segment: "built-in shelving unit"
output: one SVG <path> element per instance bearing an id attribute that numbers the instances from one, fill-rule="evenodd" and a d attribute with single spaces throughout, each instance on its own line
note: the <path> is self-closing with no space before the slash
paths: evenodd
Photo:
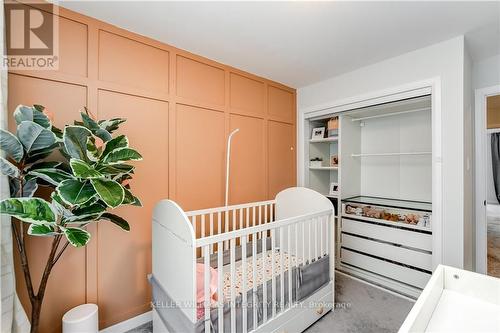
<path id="1" fill-rule="evenodd" d="M 431 95 L 412 98 L 319 116 L 305 120 L 305 185 L 323 194 L 333 202 L 337 213 L 335 232 L 336 269 L 416 298 L 432 273 L 433 244 L 432 211 L 432 139 Z M 313 128 L 324 127 L 331 117 L 339 117 L 338 136 L 312 139 Z M 330 194 L 330 183 L 338 184 L 338 192 Z M 322 160 L 322 166 L 310 166 L 311 159 Z M 331 155 L 337 155 L 338 165 L 330 166 Z"/>

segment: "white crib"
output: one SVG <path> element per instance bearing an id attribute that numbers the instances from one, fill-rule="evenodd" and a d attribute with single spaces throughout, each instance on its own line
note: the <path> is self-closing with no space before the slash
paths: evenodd
<path id="1" fill-rule="evenodd" d="M 185 212 L 174 201 L 162 200 L 156 206 L 153 213 L 152 257 L 153 265 L 150 280 L 153 287 L 153 332 L 274 332 L 301 332 L 333 308 L 334 302 L 334 243 L 334 208 L 328 199 L 315 191 L 298 187 L 284 190 L 277 195 L 275 200 Z M 216 295 L 215 299 L 209 282 L 217 276 Z M 203 281 L 197 281 L 197 271 L 202 268 Z M 200 304 L 200 286 L 203 291 Z"/>

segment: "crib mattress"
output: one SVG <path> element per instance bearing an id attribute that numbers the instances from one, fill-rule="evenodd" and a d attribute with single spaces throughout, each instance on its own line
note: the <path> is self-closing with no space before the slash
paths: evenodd
<path id="1" fill-rule="evenodd" d="M 277 250 L 274 250 L 274 273 L 273 270 L 273 251 L 267 251 L 264 259 L 262 253 L 261 253 L 256 256 L 255 265 L 256 268 L 255 285 L 261 285 L 265 281 L 271 280 L 273 275 L 275 276 L 279 276 L 281 271 L 287 272 L 290 267 L 296 267 L 303 262 L 302 258 Z M 235 262 L 235 280 L 232 285 L 231 276 L 230 265 L 225 265 L 223 270 L 224 274 L 223 281 L 223 299 L 225 303 L 231 300 L 231 288 L 234 284 L 235 297 L 253 288 L 254 282 L 253 257 L 247 257 L 247 266 L 246 277 L 243 273 L 242 259 Z M 246 278 L 246 290 L 243 289 L 243 282 Z M 281 268 L 281 262 L 283 259 L 283 268 Z"/>

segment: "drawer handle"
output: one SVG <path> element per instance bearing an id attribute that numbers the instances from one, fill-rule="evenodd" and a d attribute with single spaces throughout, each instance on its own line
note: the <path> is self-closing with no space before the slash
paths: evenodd
<path id="1" fill-rule="evenodd" d="M 323 306 L 322 306 L 318 308 L 317 308 L 316 312 L 319 316 L 320 315 L 322 314 L 324 310 Z"/>

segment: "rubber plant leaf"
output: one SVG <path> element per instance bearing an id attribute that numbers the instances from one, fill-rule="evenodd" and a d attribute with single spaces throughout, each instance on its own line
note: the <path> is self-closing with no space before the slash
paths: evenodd
<path id="1" fill-rule="evenodd" d="M 10 157 L 15 161 L 18 162 L 23 158 L 24 154 L 23 146 L 16 136 L 9 132 L 5 130 L 1 129 L 0 132 L 0 149 L 4 151 Z"/>
<path id="2" fill-rule="evenodd" d="M 53 132 L 48 130 L 36 123 L 29 121 L 24 121 L 17 127 L 17 136 L 19 140 L 22 144 L 27 152 L 36 151 L 46 149 L 50 147 L 55 144 L 57 139 Z"/>
<path id="3" fill-rule="evenodd" d="M 122 218 L 121 217 L 114 214 L 108 213 L 106 212 L 101 215 L 101 219 L 107 220 L 113 223 L 118 226 L 122 229 L 126 231 L 130 231 L 130 227 L 127 221 Z"/>
<path id="4" fill-rule="evenodd" d="M 24 222 L 37 224 L 50 223 L 55 223 L 56 217 L 48 202 L 40 198 L 11 198 L 0 201 L 0 213 L 12 216 Z"/>
<path id="5" fill-rule="evenodd" d="M 114 118 L 112 119 L 106 120 L 102 120 L 98 122 L 101 128 L 102 128 L 111 133 L 119 128 L 119 125 L 125 122 L 126 120 L 127 119 L 119 118 Z"/>
<path id="6" fill-rule="evenodd" d="M 41 126 L 46 129 L 51 129 L 51 122 L 47 116 L 42 112 L 44 108 L 38 105 L 33 107 L 20 105 L 14 110 L 14 119 L 19 126 L 23 121 L 33 122 Z"/>
<path id="7" fill-rule="evenodd" d="M 75 158 L 86 161 L 88 161 L 87 152 L 87 139 L 92 135 L 91 131 L 86 128 L 82 126 L 66 126 L 64 129 L 63 140 L 65 151 L 70 157 Z"/>
<path id="8" fill-rule="evenodd" d="M 65 203 L 72 206 L 76 205 L 80 205 L 84 204 L 93 198 L 96 194 L 94 188 L 89 182 L 85 181 L 81 181 L 74 179 L 63 180 L 56 189 L 58 194 Z"/>
<path id="9" fill-rule="evenodd" d="M 72 170 L 74 176 L 78 178 L 85 179 L 101 178 L 104 176 L 103 175 L 94 169 L 90 165 L 85 162 L 81 160 L 72 158 L 70 161 L 70 166 Z"/>
<path id="10" fill-rule="evenodd" d="M 95 190 L 104 203 L 109 207 L 114 208 L 122 204 L 125 195 L 123 187 L 115 181 L 106 179 L 92 179 L 91 182 Z"/>
<path id="11" fill-rule="evenodd" d="M 23 189 L 23 193 L 21 193 L 18 179 L 12 178 L 10 178 L 9 181 L 10 192 L 10 196 L 13 198 L 27 198 L 31 197 L 35 193 L 38 188 L 38 184 L 37 183 L 36 178 L 29 179 L 29 180 L 24 183 Z"/>
<path id="12" fill-rule="evenodd" d="M 9 161 L 2 157 L 0 157 L 0 170 L 2 174 L 7 176 L 14 177 L 14 178 L 19 176 L 19 169 Z"/>
<path id="13" fill-rule="evenodd" d="M 84 246 L 89 242 L 91 235 L 85 230 L 80 228 L 72 227 L 64 227 L 63 230 L 65 236 L 69 242 L 69 243 L 75 247 L 80 247 Z"/>
<path id="14" fill-rule="evenodd" d="M 115 176 L 116 175 L 120 175 L 132 173 L 135 168 L 134 166 L 125 164 L 116 164 L 112 165 L 102 165 L 97 167 L 96 169 L 100 172 L 107 175 L 111 175 Z"/>
<path id="15" fill-rule="evenodd" d="M 36 236 L 53 236 L 59 233 L 56 232 L 56 231 L 54 226 L 49 224 L 30 224 L 30 225 L 27 232 L 29 235 Z"/>
<path id="16" fill-rule="evenodd" d="M 106 130 L 100 127 L 100 125 L 96 122 L 84 112 L 81 112 L 81 116 L 83 121 L 82 124 L 87 128 L 95 135 L 100 138 L 105 142 L 106 142 L 112 139 L 112 137 L 110 133 Z"/>
<path id="17" fill-rule="evenodd" d="M 129 146 L 129 142 L 127 137 L 123 135 L 121 135 L 117 137 L 107 142 L 106 142 L 104 150 L 102 154 L 103 158 L 113 151 L 120 148 L 126 148 Z"/>
<path id="18" fill-rule="evenodd" d="M 107 155 L 104 159 L 103 163 L 108 165 L 117 164 L 128 161 L 137 161 L 142 160 L 142 156 L 136 151 L 134 149 L 128 148 L 120 148 L 114 150 Z"/>
<path id="19" fill-rule="evenodd" d="M 47 168 L 45 169 L 36 169 L 32 171 L 29 172 L 29 174 L 38 177 L 51 184 L 57 186 L 62 182 L 69 179 L 74 179 L 74 177 L 70 174 L 62 170 L 53 168 Z"/>

